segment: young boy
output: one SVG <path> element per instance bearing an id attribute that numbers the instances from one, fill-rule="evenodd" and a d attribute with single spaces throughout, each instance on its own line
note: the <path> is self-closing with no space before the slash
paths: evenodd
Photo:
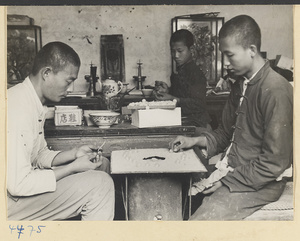
<path id="1" fill-rule="evenodd" d="M 194 41 L 194 37 L 192 33 L 184 28 L 173 33 L 170 40 L 171 53 L 173 59 L 176 63 L 177 73 L 172 73 L 170 80 L 171 80 L 171 85 L 170 89 L 165 82 L 160 81 L 156 81 L 154 94 L 157 100 L 170 100 L 177 99 L 177 105 L 181 107 L 183 116 L 187 117 L 188 124 L 206 128 L 211 121 L 207 112 L 206 101 L 206 78 L 202 72 L 192 59 L 192 52 Z"/>
<path id="2" fill-rule="evenodd" d="M 202 204 L 192 216 L 190 220 L 238 220 L 243 219 L 270 202 L 276 201 L 281 195 L 286 184 L 285 171 L 291 167 L 293 152 L 293 89 L 287 80 L 270 68 L 269 62 L 264 60 L 260 54 L 261 38 L 260 29 L 255 20 L 246 15 L 240 15 L 230 20 L 224 24 L 219 33 L 220 41 L 220 49 L 224 55 L 226 65 L 235 75 L 243 76 L 245 80 L 238 80 L 233 84 L 231 92 L 223 111 L 222 123 L 216 130 L 203 132 L 200 136 L 191 138 L 179 136 L 169 145 L 175 150 L 197 146 L 207 149 L 209 157 L 224 152 L 216 166 L 217 168 L 206 181 L 197 183 L 193 188 L 205 194 L 212 194 L 205 197 Z M 180 142 L 179 146 L 175 145 Z"/>

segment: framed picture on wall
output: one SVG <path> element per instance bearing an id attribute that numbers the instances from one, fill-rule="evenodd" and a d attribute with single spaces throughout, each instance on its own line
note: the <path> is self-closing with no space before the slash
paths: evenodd
<path id="1" fill-rule="evenodd" d="M 7 88 L 11 87 L 18 83 L 22 82 L 29 74 L 31 70 L 34 58 L 36 54 L 41 48 L 42 44 L 41 37 L 41 29 L 39 26 L 31 25 L 8 25 L 7 28 Z"/>
<path id="2" fill-rule="evenodd" d="M 222 54 L 219 50 L 219 44 L 218 33 L 220 29 L 224 23 L 224 17 L 217 17 L 218 13 L 206 13 L 204 14 L 198 14 L 179 16 L 175 17 L 171 20 L 172 22 L 172 33 L 180 29 L 186 29 L 193 33 L 195 40 L 195 46 L 193 56 L 195 62 L 204 73 L 208 81 L 207 86 L 215 85 L 218 81 L 223 75 L 223 58 Z M 172 63 L 174 73 L 176 70 L 174 60 Z"/>
<path id="3" fill-rule="evenodd" d="M 101 35 L 100 42 L 100 47 L 101 55 L 100 59 L 101 65 L 101 80 L 104 80 L 109 78 L 110 77 L 114 80 L 124 82 L 125 80 L 125 65 L 124 48 L 123 35 L 115 34 L 117 35 Z"/>

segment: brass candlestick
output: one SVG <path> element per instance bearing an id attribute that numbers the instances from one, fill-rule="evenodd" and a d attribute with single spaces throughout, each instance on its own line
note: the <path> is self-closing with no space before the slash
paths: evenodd
<path id="1" fill-rule="evenodd" d="M 96 94 L 96 87 L 97 79 L 100 78 L 96 76 L 97 66 L 93 66 L 92 62 L 90 65 L 91 66 L 90 69 L 90 75 L 85 75 L 85 79 L 89 82 L 89 89 L 87 95 L 90 96 L 95 96 Z"/>

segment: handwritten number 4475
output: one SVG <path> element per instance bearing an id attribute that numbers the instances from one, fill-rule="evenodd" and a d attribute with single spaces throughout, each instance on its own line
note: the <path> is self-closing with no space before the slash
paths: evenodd
<path id="1" fill-rule="evenodd" d="M 21 234 L 24 234 L 26 228 L 21 225 L 17 225 L 17 227 L 9 225 L 9 227 L 11 231 L 12 234 L 15 229 L 18 235 L 18 240 L 21 236 Z M 39 225 L 36 230 L 32 225 L 29 225 L 26 227 L 30 229 L 30 236 L 31 236 L 33 232 L 40 233 L 41 233 L 42 229 L 41 228 L 46 226 Z"/>

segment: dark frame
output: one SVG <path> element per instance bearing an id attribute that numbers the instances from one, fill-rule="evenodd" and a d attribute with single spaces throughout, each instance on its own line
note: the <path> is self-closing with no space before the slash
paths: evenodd
<path id="1" fill-rule="evenodd" d="M 42 45 L 41 27 L 33 25 L 7 25 L 7 89 L 23 81 L 29 74 L 31 70 L 34 58 L 38 51 L 41 49 Z"/>
<path id="2" fill-rule="evenodd" d="M 218 33 L 220 29 L 224 23 L 224 18 L 215 16 L 219 13 L 215 13 L 211 14 L 200 14 L 180 16 L 174 17 L 171 22 L 172 33 L 180 29 L 187 29 L 193 33 L 195 37 L 195 50 L 193 53 L 193 57 L 196 63 L 204 73 L 207 79 L 207 85 L 216 85 L 218 81 L 223 75 L 223 57 L 222 53 L 218 49 L 219 42 Z M 172 60 L 172 67 L 174 73 L 175 71 L 175 64 Z"/>
<path id="3" fill-rule="evenodd" d="M 118 81 L 125 82 L 125 65 L 124 48 L 123 35 L 121 34 L 117 34 L 113 35 L 101 35 L 100 40 L 100 51 L 101 73 L 101 80 L 104 80 L 109 78 L 110 76 L 113 80 Z"/>

